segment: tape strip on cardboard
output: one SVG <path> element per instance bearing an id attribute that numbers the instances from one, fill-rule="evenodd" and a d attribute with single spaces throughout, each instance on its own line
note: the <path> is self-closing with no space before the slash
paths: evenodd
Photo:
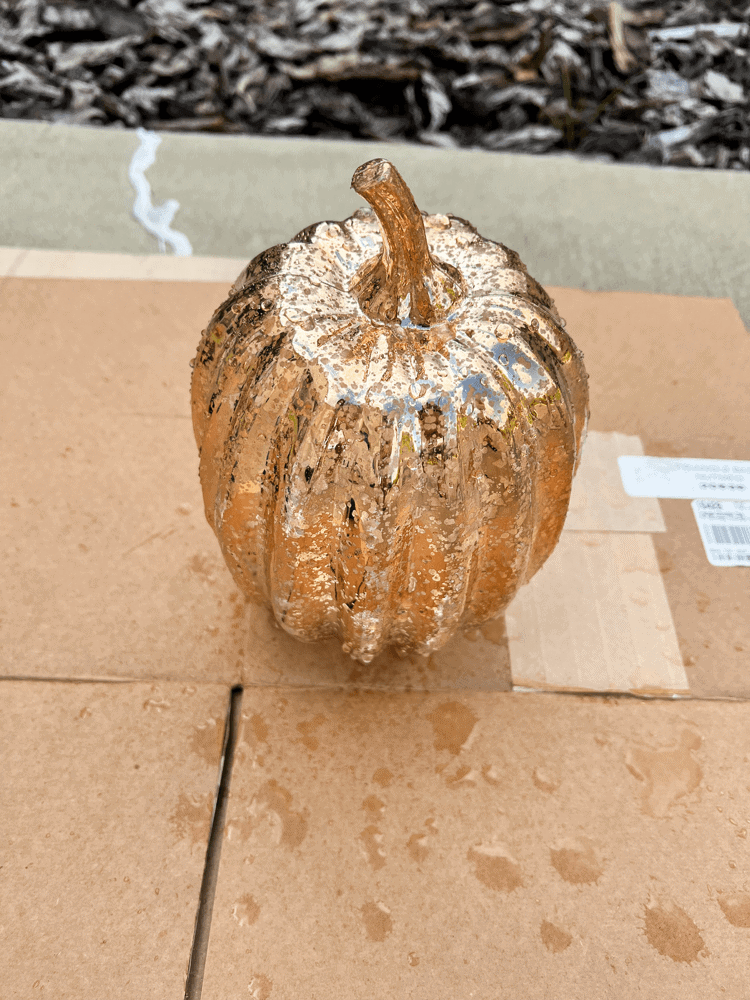
<path id="1" fill-rule="evenodd" d="M 617 459 L 621 454 L 644 455 L 639 436 L 591 431 L 588 436 L 574 484 L 564 530 L 556 550 L 526 588 L 521 589 L 505 616 L 514 689 L 602 692 L 626 692 L 642 695 L 688 695 L 689 687 L 669 605 L 650 533 L 667 531 L 657 499 L 627 496 L 621 481 Z"/>
<path id="2" fill-rule="evenodd" d="M 664 586 L 650 535 L 639 532 L 564 532 L 554 552 L 526 588 L 521 589 L 505 614 L 514 688 L 598 692 L 624 692 L 641 695 L 688 695 L 690 691 Z"/>

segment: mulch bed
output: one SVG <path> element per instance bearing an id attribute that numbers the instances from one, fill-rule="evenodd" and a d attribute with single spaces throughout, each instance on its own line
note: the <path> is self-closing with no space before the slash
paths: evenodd
<path id="1" fill-rule="evenodd" d="M 48 0 L 0 0 L 0 118 L 197 132 L 349 137 L 541 154 L 566 151 L 603 160 L 750 170 L 750 2 L 727 0 L 633 0 L 627 5 L 599 0 L 432 2 L 425 0 L 285 0 L 200 3 L 189 0 Z"/>

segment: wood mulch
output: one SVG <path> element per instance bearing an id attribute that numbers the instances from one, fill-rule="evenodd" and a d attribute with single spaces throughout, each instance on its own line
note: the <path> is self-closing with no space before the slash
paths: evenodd
<path id="1" fill-rule="evenodd" d="M 208 3 L 189 0 L 0 0 L 0 118 L 199 132 L 346 137 L 543 154 L 564 151 L 605 160 L 724 169 L 750 170 L 750 2 L 746 0 L 632 0 L 627 4 L 597 0 L 433 2 L 429 0 L 240 0 Z"/>

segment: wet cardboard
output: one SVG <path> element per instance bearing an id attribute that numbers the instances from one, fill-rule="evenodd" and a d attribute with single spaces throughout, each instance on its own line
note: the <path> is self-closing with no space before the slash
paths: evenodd
<path id="1" fill-rule="evenodd" d="M 368 687 L 509 689 L 513 641 L 519 657 L 529 646 L 507 637 L 501 624 L 472 635 L 431 659 L 384 657 L 365 668 L 351 663 L 334 644 L 300 645 L 275 627 L 266 613 L 243 605 L 203 516 L 188 403 L 189 365 L 201 327 L 227 292 L 226 283 L 5 277 L 0 307 L 6 336 L 3 432 L 6 440 L 5 599 L 7 606 L 2 669 L 7 676 L 161 678 L 253 684 L 345 684 Z M 591 382 L 591 454 L 603 455 L 595 434 L 625 435 L 648 454 L 682 453 L 700 457 L 742 457 L 747 454 L 747 424 L 741 420 L 745 387 L 750 381 L 750 341 L 734 308 L 726 301 L 618 293 L 594 293 L 555 288 L 551 290 L 585 354 Z M 674 647 L 664 652 L 668 676 L 621 669 L 627 646 L 616 671 L 599 670 L 584 683 L 573 684 L 568 666 L 555 675 L 555 656 L 542 672 L 518 665 L 520 686 L 678 692 L 714 696 L 745 696 L 750 688 L 747 671 L 748 569 L 709 566 L 687 500 L 632 504 L 630 527 L 642 532 L 649 521 L 643 560 L 656 539 L 661 576 L 646 568 L 656 589 L 650 597 L 649 642 L 634 647 L 648 667 L 652 650 L 672 628 L 658 589 L 663 582 L 688 683 L 681 678 Z M 594 528 L 623 530 L 612 514 L 619 502 L 609 483 L 599 497 L 609 514 Z M 699 347 L 709 337 L 716 366 L 705 366 Z M 681 527 L 661 532 L 660 509 Z M 645 599 L 621 590 L 621 604 Z M 605 564 L 617 575 L 616 557 Z"/>
<path id="2" fill-rule="evenodd" d="M 676 702 L 491 692 L 413 693 L 246 689 L 203 991 L 203 1000 L 306 998 L 317 1000 L 454 997 L 601 1000 L 725 997 L 746 1000 L 750 955 L 750 784 L 750 704 Z"/>
<path id="3" fill-rule="evenodd" d="M 28 996 L 27 978 L 57 995 L 96 999 L 116 987 L 120 995 L 181 996 L 215 785 L 228 682 L 246 684 L 203 991 L 203 998 L 470 997 L 745 997 L 750 943 L 748 704 L 698 701 L 695 697 L 747 697 L 748 569 L 709 566 L 688 503 L 627 498 L 613 471 L 617 452 L 747 458 L 748 442 L 741 407 L 750 374 L 748 336 L 729 301 L 551 290 L 585 354 L 591 378 L 591 436 L 556 559 L 566 580 L 562 609 L 526 588 L 533 634 L 519 638 L 519 613 L 461 640 L 432 661 L 395 660 L 355 666 L 331 644 L 300 646 L 239 599 L 203 516 L 188 404 L 189 363 L 201 328 L 233 279 L 234 262 L 214 262 L 195 280 L 195 262 L 74 259 L 14 253 L 0 290 L 6 381 L 2 397 L 4 519 L 2 672 L 38 682 L 0 682 L 9 724 L 4 821 L 11 836 L 10 920 L 0 918 L 15 961 L 10 995 Z M 680 702 L 553 693 L 564 689 L 643 690 L 653 678 L 660 648 L 671 679 L 657 694 L 681 693 Z M 154 678 L 158 683 L 63 684 L 53 677 Z M 618 628 L 647 645 L 626 652 Z M 512 682 L 548 693 L 509 692 Z M 699 349 L 708 339 L 714 366 Z M 69 833 L 86 828 L 84 845 Z M 119 267 L 132 279 L 112 280 Z"/>
<path id="4" fill-rule="evenodd" d="M 0 682 L 1 721 L 0 734 L 0 950 L 3 956 L 0 996 L 7 1000 L 49 996 L 69 1000 L 98 1000 L 108 996 L 172 1000 L 183 995 L 219 769 L 228 691 L 220 685 L 78 684 L 4 681 Z"/>

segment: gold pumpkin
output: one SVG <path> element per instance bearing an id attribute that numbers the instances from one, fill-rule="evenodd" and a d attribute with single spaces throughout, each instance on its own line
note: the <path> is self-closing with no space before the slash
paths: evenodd
<path id="1" fill-rule="evenodd" d="M 456 632 L 495 619 L 551 554 L 562 530 L 588 420 L 588 386 L 583 360 L 548 295 L 529 275 L 516 253 L 479 235 L 471 224 L 451 215 L 422 215 L 395 167 L 378 158 L 357 168 L 351 186 L 371 205 L 342 222 L 321 222 L 256 257 L 244 270 L 204 331 L 193 366 L 192 408 L 206 514 L 237 584 L 247 597 L 270 606 L 281 627 L 306 642 L 338 635 L 350 656 L 367 663 L 386 646 L 426 655 L 442 647 Z"/>

